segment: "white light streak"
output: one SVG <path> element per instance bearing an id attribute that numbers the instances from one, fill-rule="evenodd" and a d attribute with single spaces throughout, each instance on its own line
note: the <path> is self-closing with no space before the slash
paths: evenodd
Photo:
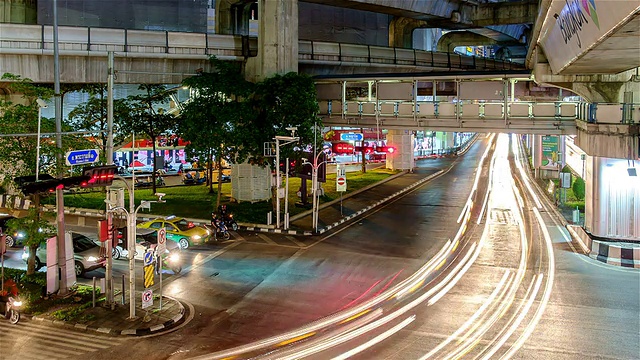
<path id="1" fill-rule="evenodd" d="M 511 272 L 507 270 L 498 284 L 492 293 L 485 301 L 481 307 L 455 332 L 449 336 L 446 340 L 442 342 L 428 353 L 419 360 L 425 360 L 434 355 L 448 344 L 454 340 L 477 319 L 489 306 L 494 300 L 498 294 L 505 284 Z"/>
<path id="2" fill-rule="evenodd" d="M 415 320 L 415 315 L 412 315 L 390 329 L 368 341 L 349 351 L 345 353 L 333 358 L 333 360 L 342 360 L 346 359 L 363 351 L 396 333 L 409 324 Z"/>

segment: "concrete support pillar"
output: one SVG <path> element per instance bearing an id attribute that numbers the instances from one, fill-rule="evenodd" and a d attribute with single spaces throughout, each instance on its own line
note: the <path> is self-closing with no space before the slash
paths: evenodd
<path id="1" fill-rule="evenodd" d="M 413 145 L 414 143 L 413 138 L 414 136 L 412 131 L 406 130 L 388 130 L 386 138 L 387 142 L 387 146 L 394 146 L 396 149 L 396 153 L 386 156 L 386 167 L 392 170 L 412 170 L 415 166 L 415 162 L 413 150 Z"/>
<path id="2" fill-rule="evenodd" d="M 445 142 L 444 146 L 445 150 L 448 150 L 453 148 L 454 146 L 455 148 L 455 141 L 454 132 L 448 132 L 444 133 L 444 138 Z"/>
<path id="3" fill-rule="evenodd" d="M 215 33 L 228 35 L 229 34 L 233 34 L 234 28 L 234 18 L 232 10 L 233 5 L 239 1 L 237 0 L 216 0 L 215 11 Z"/>
<path id="4" fill-rule="evenodd" d="M 585 230 L 593 235 L 606 238 L 640 241 L 640 176 L 630 176 L 627 170 L 631 165 L 625 160 L 587 156 L 586 163 L 585 178 Z"/>
<path id="5" fill-rule="evenodd" d="M 423 20 L 419 20 L 402 17 L 394 17 L 389 26 L 389 47 L 406 48 L 410 49 L 413 48 L 413 32 L 416 28 L 427 27 L 427 23 Z"/>
<path id="6" fill-rule="evenodd" d="M 4 1 L 0 1 L 0 23 L 29 24 L 37 24 L 37 13 L 36 0 L 20 0 Z"/>
<path id="7" fill-rule="evenodd" d="M 281 74 L 298 71 L 298 0 L 258 0 L 258 52 L 257 57 L 247 59 L 246 68 L 246 79 L 254 81 L 259 81 L 275 74 Z"/>

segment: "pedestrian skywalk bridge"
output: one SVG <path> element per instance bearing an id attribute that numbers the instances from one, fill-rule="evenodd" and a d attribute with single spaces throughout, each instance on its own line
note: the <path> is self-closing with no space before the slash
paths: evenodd
<path id="1" fill-rule="evenodd" d="M 343 126 L 392 129 L 402 129 L 471 132 L 496 132 L 559 135 L 577 135 L 577 120 L 589 123 L 608 124 L 628 124 L 640 121 L 640 111 L 638 107 L 633 108 L 636 113 L 628 113 L 623 104 L 598 104 L 596 113 L 592 104 L 575 102 L 472 102 L 468 103 L 407 101 L 351 101 L 325 100 L 319 102 L 320 115 L 325 126 Z"/>

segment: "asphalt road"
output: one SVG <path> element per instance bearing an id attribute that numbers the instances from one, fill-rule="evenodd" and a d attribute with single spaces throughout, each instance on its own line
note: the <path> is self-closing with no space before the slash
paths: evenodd
<path id="1" fill-rule="evenodd" d="M 338 311 L 361 304 L 407 279 L 448 246 L 449 252 L 443 262 L 433 265 L 428 276 L 400 296 L 384 302 L 379 313 L 372 308 L 367 316 L 381 319 L 411 304 L 416 305 L 400 316 L 360 336 L 329 347 L 311 356 L 322 360 L 370 344 L 354 357 L 365 359 L 419 359 L 428 354 L 436 358 L 455 356 L 496 358 L 504 355 L 524 359 L 634 359 L 640 356 L 640 272 L 601 264 L 583 255 L 545 208 L 536 206 L 536 193 L 528 190 L 525 179 L 516 169 L 517 161 L 499 146 L 491 147 L 481 169 L 476 169 L 487 148 L 489 139 L 483 137 L 466 155 L 455 160 L 419 161 L 417 172 L 403 176 L 408 182 L 454 164 L 448 172 L 405 195 L 367 214 L 361 219 L 323 237 L 294 237 L 277 234 L 239 233 L 229 242 L 192 248 L 184 252 L 185 267 L 179 276 L 167 274 L 165 292 L 194 306 L 193 318 L 178 331 L 156 337 L 119 340 L 99 351 L 69 358 L 185 359 L 249 343 L 299 327 Z M 279 350 L 292 353 L 312 344 L 316 339 L 312 337 Z M 114 272 L 116 278 L 125 272 L 126 261 L 116 261 Z M 13 249 L 6 264 L 20 264 L 19 251 Z M 87 273 L 84 281 L 103 275 L 103 270 Z M 8 358 L 23 358 L 18 354 L 3 354 Z M 446 288 L 436 302 L 432 298 Z M 29 341 L 29 334 L 24 334 L 21 341 Z M 384 334 L 387 340 L 375 343 Z M 376 198 L 375 191 L 367 195 Z M 474 204 L 468 207 L 470 197 Z"/>

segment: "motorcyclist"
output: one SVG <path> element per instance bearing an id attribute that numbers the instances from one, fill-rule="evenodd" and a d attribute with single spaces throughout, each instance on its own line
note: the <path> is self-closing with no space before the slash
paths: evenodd
<path id="1" fill-rule="evenodd" d="M 11 279 L 9 279 L 4 282 L 4 289 L 0 289 L 0 316 L 4 316 L 6 311 L 6 305 L 9 301 L 9 297 L 17 297 L 18 293 L 18 288 L 16 283 Z"/>

